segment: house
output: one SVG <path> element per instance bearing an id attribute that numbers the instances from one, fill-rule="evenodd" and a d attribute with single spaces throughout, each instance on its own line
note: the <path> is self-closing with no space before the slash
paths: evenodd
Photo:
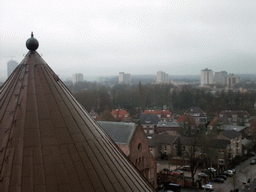
<path id="1" fill-rule="evenodd" d="M 245 138 L 243 139 L 242 140 L 242 155 L 245 156 L 243 155 L 248 155 L 248 154 L 250 151 L 254 151 L 254 142 L 251 140 Z"/>
<path id="2" fill-rule="evenodd" d="M 115 109 L 117 110 L 113 110 L 111 113 L 112 116 L 114 117 L 115 121 L 130 122 L 131 120 L 130 114 L 125 110 L 121 109 Z"/>
<path id="3" fill-rule="evenodd" d="M 250 126 L 251 118 L 250 120 L 250 115 L 247 111 L 241 110 L 237 111 L 231 110 L 224 110 L 220 112 L 218 118 L 219 116 L 219 121 L 222 121 L 226 123 L 227 124 L 239 125 L 243 125 Z"/>
<path id="4" fill-rule="evenodd" d="M 173 151 L 174 142 L 177 138 L 177 136 L 170 135 L 166 133 L 162 133 L 164 134 L 156 134 L 151 138 L 153 139 L 149 139 L 149 144 L 150 150 L 154 158 L 168 158 L 168 156 L 175 156 L 174 149 Z"/>
<path id="5" fill-rule="evenodd" d="M 146 110 L 145 109 L 144 114 L 156 114 L 159 118 L 161 121 L 166 122 L 172 121 L 172 115 L 170 111 L 168 110 Z"/>
<path id="6" fill-rule="evenodd" d="M 158 123 L 159 121 L 160 123 L 160 119 L 156 114 L 152 114 L 151 113 L 147 114 L 142 114 L 140 117 L 140 124 L 141 124 L 144 131 L 147 135 L 153 135 L 155 133 L 155 129 Z"/>
<path id="7" fill-rule="evenodd" d="M 156 125 L 155 131 L 157 134 L 164 133 L 168 133 L 169 135 L 173 135 L 175 136 L 180 135 L 181 125 L 181 123 L 175 122 L 158 122 L 157 127 Z"/>
<path id="8" fill-rule="evenodd" d="M 194 119 L 197 126 L 205 125 L 207 121 L 207 117 L 205 112 L 203 112 L 203 110 L 199 107 L 190 107 L 187 111 L 186 113 L 187 115 L 191 115 Z"/>
<path id="9" fill-rule="evenodd" d="M 181 132 L 182 134 L 187 135 L 196 134 L 198 131 L 196 123 L 194 118 L 192 117 L 194 116 L 188 115 L 180 115 L 177 120 L 178 123 L 180 123 L 182 129 Z"/>
<path id="10" fill-rule="evenodd" d="M 136 167 L 154 187 L 156 187 L 157 181 L 156 162 L 151 153 L 150 150 L 147 137 L 143 130 L 141 126 L 133 123 L 115 122 L 102 121 L 98 121 L 99 124 L 110 137 L 117 145 Z"/>
<path id="11" fill-rule="evenodd" d="M 94 120 L 98 120 L 100 116 L 99 117 L 98 113 L 95 112 L 93 108 L 89 113 L 91 115 Z"/>
<path id="12" fill-rule="evenodd" d="M 235 130 L 226 130 L 228 131 L 224 131 L 220 132 L 218 136 L 217 137 L 218 139 L 222 139 L 229 140 L 230 142 L 229 151 L 228 156 L 229 160 L 233 160 L 236 156 L 242 156 L 242 134 Z"/>
<path id="13" fill-rule="evenodd" d="M 230 147 L 231 141 L 226 139 L 212 139 L 207 142 L 207 144 L 204 149 L 204 154 L 205 156 L 211 164 L 217 165 L 218 169 L 226 169 L 228 164 L 229 164 L 229 157 Z"/>

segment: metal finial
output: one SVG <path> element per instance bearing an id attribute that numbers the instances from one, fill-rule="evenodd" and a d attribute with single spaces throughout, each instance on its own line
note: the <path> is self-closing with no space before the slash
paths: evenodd
<path id="1" fill-rule="evenodd" d="M 32 31 L 31 33 L 31 37 L 33 37 L 34 36 Z"/>

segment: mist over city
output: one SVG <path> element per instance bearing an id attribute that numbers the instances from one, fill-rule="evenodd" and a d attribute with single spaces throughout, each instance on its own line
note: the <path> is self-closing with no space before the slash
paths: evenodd
<path id="1" fill-rule="evenodd" d="M 0 77 L 2 81 L 7 78 L 6 63 L 11 59 L 16 60 L 19 64 L 27 52 L 23 45 L 32 30 L 36 38 L 41 39 L 38 51 L 63 80 L 71 78 L 74 73 L 83 73 L 85 78 L 91 79 L 102 76 L 116 76 L 120 72 L 125 72 L 134 75 L 154 75 L 159 71 L 163 71 L 171 75 L 200 75 L 200 71 L 205 68 L 209 68 L 215 71 L 225 71 L 236 74 L 253 74 L 256 69 L 255 57 L 256 53 L 255 44 L 256 17 L 255 12 L 256 5 L 254 1 L 214 1 L 158 1 L 91 1 L 90 2 L 77 0 L 72 2 L 66 1 L 52 1 L 48 0 L 35 2 L 30 0 L 20 1 L 16 0 L 12 1 L 2 0 L 0 4 L 1 8 L 0 19 L 0 52 L 0 63 L 2 67 L 0 71 Z"/>

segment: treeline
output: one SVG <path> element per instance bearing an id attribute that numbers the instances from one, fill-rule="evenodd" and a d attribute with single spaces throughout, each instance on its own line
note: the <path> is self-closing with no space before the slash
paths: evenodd
<path id="1" fill-rule="evenodd" d="M 171 84 L 149 84 L 143 85 L 140 83 L 136 85 L 116 85 L 112 87 L 95 83 L 88 82 L 84 82 L 77 85 L 68 87 L 74 94 L 75 98 L 89 111 L 93 109 L 100 114 L 106 110 L 118 109 L 116 108 L 126 109 L 134 118 L 138 117 L 140 113 L 146 109 L 169 109 L 174 113 L 178 113 L 191 107 L 192 106 L 198 106 L 208 113 L 212 113 L 213 114 L 222 110 L 247 110 L 251 115 L 255 114 L 254 106 L 256 95 L 255 91 L 244 93 L 229 91 L 230 92 L 221 91 L 212 93 L 207 89 L 201 89 L 186 85 L 180 87 L 176 87 Z"/>

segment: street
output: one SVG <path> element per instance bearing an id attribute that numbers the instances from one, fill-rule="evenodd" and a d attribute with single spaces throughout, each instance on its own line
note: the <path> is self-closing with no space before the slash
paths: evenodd
<path id="1" fill-rule="evenodd" d="M 239 191 L 244 192 L 254 192 L 254 188 L 256 187 L 256 181 L 254 181 L 254 178 L 256 178 L 256 165 L 251 165 L 250 163 L 251 159 L 255 159 L 256 157 L 256 156 L 254 156 L 241 163 L 240 165 L 235 168 L 236 170 L 236 174 L 232 177 L 228 177 L 223 184 L 217 183 L 211 183 L 213 186 L 214 192 L 228 192 L 235 187 L 239 189 Z M 249 187 L 247 190 L 245 187 L 245 184 L 242 183 L 245 178 L 250 178 L 252 182 L 246 185 Z M 184 192 L 197 191 L 205 191 L 202 189 L 188 189 L 184 188 L 180 191 Z"/>

